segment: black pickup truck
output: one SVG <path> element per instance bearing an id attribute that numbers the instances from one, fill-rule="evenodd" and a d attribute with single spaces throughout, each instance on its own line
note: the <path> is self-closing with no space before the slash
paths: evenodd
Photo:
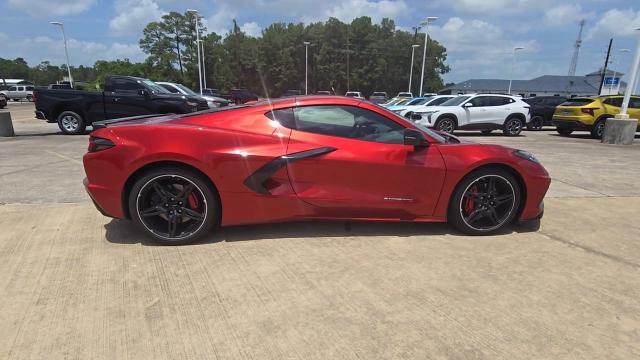
<path id="1" fill-rule="evenodd" d="M 82 134 L 86 127 L 97 121 L 141 115 L 175 113 L 186 113 L 205 110 L 209 108 L 205 99 L 197 97 L 173 94 L 161 86 L 147 79 L 125 76 L 113 76 L 107 79 L 103 92 L 90 92 L 74 90 L 54 89 L 34 89 L 34 95 L 37 118 L 57 123 L 64 134 Z"/>

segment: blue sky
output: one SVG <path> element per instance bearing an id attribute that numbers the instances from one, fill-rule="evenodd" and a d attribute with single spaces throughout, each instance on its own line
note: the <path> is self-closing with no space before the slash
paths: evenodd
<path id="1" fill-rule="evenodd" d="M 447 47 L 449 54 L 448 62 L 452 71 L 443 78 L 456 82 L 472 78 L 508 78 L 511 65 L 511 52 L 514 46 L 526 47 L 518 55 L 514 78 L 526 79 L 545 74 L 567 74 L 580 19 L 586 19 L 583 43 L 578 64 L 577 75 L 598 70 L 603 62 L 609 38 L 614 37 L 613 67 L 623 72 L 628 72 L 640 33 L 632 29 L 640 27 L 640 3 L 636 0 L 589 0 L 577 1 L 517 0 L 444 0 L 424 1 L 402 0 L 257 0 L 19 0 L 3 0 L 0 5 L 0 58 L 24 57 L 32 66 L 44 60 L 59 64 L 65 61 L 60 32 L 48 21 L 64 21 L 69 44 L 71 63 L 90 65 L 98 59 L 128 58 L 136 62 L 146 58 L 137 45 L 144 26 L 170 10 L 183 11 L 188 8 L 197 8 L 204 17 L 210 31 L 225 32 L 231 27 L 233 17 L 251 35 L 260 36 L 260 29 L 276 21 L 310 22 L 325 20 L 331 15 L 347 22 L 356 16 L 367 15 L 378 21 L 384 17 L 393 18 L 399 27 L 409 30 L 427 16 L 440 17 L 430 28 L 430 35 Z M 622 49 L 631 49 L 630 53 L 619 52 Z"/>

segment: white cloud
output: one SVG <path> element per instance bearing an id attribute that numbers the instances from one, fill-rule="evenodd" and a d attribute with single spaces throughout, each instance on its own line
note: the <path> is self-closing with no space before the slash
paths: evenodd
<path id="1" fill-rule="evenodd" d="M 49 0 L 9 0 L 8 2 L 11 7 L 37 17 L 44 17 L 68 15 L 77 14 L 85 11 L 95 4 L 97 0 L 59 0 L 55 1 Z"/>
<path id="2" fill-rule="evenodd" d="M 219 35 L 223 35 L 227 33 L 232 28 L 233 24 L 232 20 L 237 17 L 237 12 L 231 9 L 225 5 L 219 7 L 217 12 L 207 18 L 203 19 L 203 23 L 207 28 L 208 32 L 214 32 Z"/>
<path id="3" fill-rule="evenodd" d="M 455 1 L 447 0 L 440 0 L 435 1 L 435 5 L 441 7 L 448 7 L 460 12 L 472 14 L 500 15 L 513 13 L 517 13 L 529 11 L 534 7 L 540 6 L 543 1 L 539 0 L 485 0 L 481 1 L 475 0 L 459 0 Z"/>
<path id="4" fill-rule="evenodd" d="M 139 48 L 138 44 L 133 43 L 131 44 L 115 42 L 113 43 L 101 43 L 90 41 L 81 41 L 74 38 L 68 38 L 67 43 L 69 54 L 71 64 L 77 66 L 81 64 L 92 64 L 98 60 L 108 60 L 123 59 L 127 58 L 135 62 L 144 60 L 145 56 Z M 46 36 L 37 36 L 33 37 L 19 38 L 16 41 L 7 42 L 3 48 L 3 57 L 7 58 L 11 58 L 23 57 L 31 66 L 36 65 L 43 61 L 49 61 L 53 64 L 59 65 L 66 62 L 61 38 L 54 38 Z M 4 33 L 0 33 L 0 40 L 8 36 Z"/>
<path id="5" fill-rule="evenodd" d="M 109 27 L 113 35 L 135 35 L 139 36 L 146 25 L 150 22 L 158 20 L 165 13 L 154 0 L 117 0 L 115 4 L 117 16 L 109 21 Z"/>
<path id="6" fill-rule="evenodd" d="M 516 41 L 507 37 L 507 33 L 500 27 L 481 20 L 464 20 L 458 17 L 451 17 L 442 26 L 430 25 L 430 37 L 445 46 L 449 55 L 449 64 L 454 71 L 456 79 L 481 78 L 493 77 L 504 78 L 510 69 L 504 66 L 511 63 L 514 47 L 521 46 L 526 48 L 518 52 L 518 64 L 515 70 L 516 77 L 528 78 L 526 66 L 531 64 L 526 61 L 527 56 L 540 50 L 540 44 L 535 40 L 529 40 L 523 39 Z"/>
<path id="7" fill-rule="evenodd" d="M 335 17 L 343 21 L 350 21 L 355 18 L 361 16 L 370 16 L 374 22 L 378 22 L 383 18 L 390 18 L 395 19 L 408 13 L 409 7 L 404 0 L 383 0 L 379 1 L 357 0 L 345 0 L 338 3 L 326 11 L 324 15 Z"/>
<path id="8" fill-rule="evenodd" d="M 551 8 L 545 12 L 544 19 L 545 24 L 549 26 L 563 26 L 568 24 L 577 23 L 579 20 L 592 18 L 595 14 L 592 12 L 588 13 L 584 12 L 580 4 L 562 4 Z"/>
<path id="9" fill-rule="evenodd" d="M 629 36 L 638 32 L 633 29 L 640 27 L 640 11 L 635 11 L 632 9 L 627 9 L 621 10 L 614 8 L 615 9 L 608 10 L 598 21 L 595 25 L 588 33 L 588 39 L 598 35 L 609 36 Z"/>
<path id="10" fill-rule="evenodd" d="M 248 22 L 246 23 L 245 23 L 240 27 L 243 32 L 248 35 L 254 37 L 259 37 L 263 34 L 261 33 L 262 29 L 256 22 Z"/>

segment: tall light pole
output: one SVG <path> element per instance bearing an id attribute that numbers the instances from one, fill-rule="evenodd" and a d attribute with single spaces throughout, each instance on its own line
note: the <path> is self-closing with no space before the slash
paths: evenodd
<path id="1" fill-rule="evenodd" d="M 630 99 L 632 92 L 636 89 L 633 89 L 637 83 L 638 78 L 638 74 L 640 66 L 640 38 L 636 47 L 636 51 L 634 60 L 632 64 L 631 72 L 629 82 L 628 84 L 632 87 L 627 86 L 625 92 L 621 109 L 620 114 L 628 118 L 627 112 Z M 639 32 L 640 28 L 634 29 Z"/>
<path id="2" fill-rule="evenodd" d="M 610 96 L 613 92 L 613 84 L 616 78 L 617 74 L 617 70 L 615 68 L 612 80 L 610 86 Z M 620 49 L 619 52 L 621 54 L 630 52 L 630 49 Z M 620 56 L 617 61 L 618 65 L 621 65 L 623 63 L 619 60 L 621 60 L 622 56 Z M 617 92 L 619 92 L 620 82 L 621 81 L 618 81 Z"/>
<path id="3" fill-rule="evenodd" d="M 509 96 L 511 94 L 512 82 L 514 74 L 515 60 L 516 56 L 516 52 L 525 48 L 523 47 L 519 47 L 519 46 L 513 48 L 513 52 L 511 68 L 511 74 L 509 82 L 508 92 Z"/>
<path id="4" fill-rule="evenodd" d="M 66 62 L 68 73 L 69 80 L 71 88 L 74 88 L 73 78 L 72 77 L 70 69 L 70 64 L 67 46 L 66 35 L 64 29 L 64 24 L 60 22 L 54 21 L 53 21 L 49 23 L 51 24 L 60 27 L 63 36 L 64 46 L 66 58 Z"/>
<path id="5" fill-rule="evenodd" d="M 310 42 L 306 41 L 304 42 L 303 42 L 305 46 L 305 95 L 308 95 L 308 47 L 310 44 Z"/>
<path id="6" fill-rule="evenodd" d="M 203 88 L 207 88 L 207 84 L 206 69 L 204 45 L 204 40 L 200 40 L 202 57 L 202 63 L 203 83 Z"/>
<path id="7" fill-rule="evenodd" d="M 202 90 L 203 86 L 202 77 L 202 72 L 200 55 L 200 51 L 199 24 L 199 14 L 197 10 L 193 9 L 187 9 L 187 13 L 193 13 L 195 17 L 196 42 L 197 53 L 198 63 L 199 85 L 200 95 L 204 94 L 203 93 Z"/>
<path id="8" fill-rule="evenodd" d="M 416 48 L 420 46 L 421 45 L 412 45 L 411 59 L 411 63 L 409 77 L 409 81 L 408 92 L 411 92 L 412 84 L 412 76 L 414 60 L 414 53 Z"/>
<path id="9" fill-rule="evenodd" d="M 420 91 L 419 96 L 422 96 L 423 92 L 424 75 L 425 69 L 426 57 L 427 45 L 429 33 L 429 26 L 430 22 L 432 22 L 438 19 L 438 17 L 427 17 L 426 20 L 420 24 L 426 26 L 425 37 L 423 53 L 422 68 L 420 86 Z"/>

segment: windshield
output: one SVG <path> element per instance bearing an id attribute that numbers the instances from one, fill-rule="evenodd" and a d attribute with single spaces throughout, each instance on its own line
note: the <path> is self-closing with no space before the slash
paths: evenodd
<path id="1" fill-rule="evenodd" d="M 421 99 L 416 99 L 407 104 L 408 105 L 422 105 L 426 103 L 430 98 L 419 98 Z"/>
<path id="2" fill-rule="evenodd" d="M 460 96 L 453 98 L 446 101 L 439 105 L 442 106 L 457 106 L 461 104 L 470 98 L 470 96 Z"/>
<path id="3" fill-rule="evenodd" d="M 149 88 L 149 89 L 155 93 L 171 94 L 170 93 L 167 89 L 166 89 L 160 85 L 150 80 L 146 79 L 141 81 Z"/>
<path id="4" fill-rule="evenodd" d="M 176 86 L 180 88 L 182 90 L 187 94 L 193 96 L 198 96 L 200 95 L 196 93 L 192 90 L 185 86 L 181 84 L 176 84 Z"/>

